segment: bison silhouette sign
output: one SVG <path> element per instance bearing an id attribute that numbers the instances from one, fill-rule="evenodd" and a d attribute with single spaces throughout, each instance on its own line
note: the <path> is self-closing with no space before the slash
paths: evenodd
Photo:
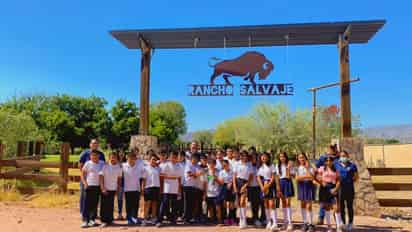
<path id="1" fill-rule="evenodd" d="M 245 80 L 249 80 L 252 85 L 256 84 L 254 79 L 257 73 L 259 76 L 259 80 L 263 80 L 274 70 L 274 65 L 262 54 L 258 52 L 253 51 L 247 52 L 240 56 L 234 59 L 230 60 L 220 60 L 216 58 L 211 59 L 220 61 L 212 65 L 209 60 L 209 66 L 213 67 L 214 71 L 210 79 L 211 85 L 213 85 L 217 77 L 222 76 L 225 81 L 227 85 L 232 85 L 228 78 L 236 76 L 241 77 Z"/>

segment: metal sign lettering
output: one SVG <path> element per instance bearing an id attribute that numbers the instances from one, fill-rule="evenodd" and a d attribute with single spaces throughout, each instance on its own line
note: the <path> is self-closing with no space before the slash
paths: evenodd
<path id="1" fill-rule="evenodd" d="M 193 84 L 189 85 L 189 89 L 188 96 L 234 96 L 234 87 L 230 81 L 230 78 L 235 77 L 240 77 L 244 80 L 250 82 L 250 84 L 240 84 L 240 96 L 288 96 L 293 95 L 294 89 L 292 83 L 278 83 L 274 84 L 270 83 L 260 84 L 256 84 L 255 79 L 257 74 L 259 80 L 265 80 L 274 69 L 274 64 L 262 54 L 254 51 L 250 51 L 234 59 L 228 60 L 221 60 L 217 58 L 212 58 L 208 65 L 214 69 L 210 79 L 210 84 Z M 224 80 L 226 84 L 215 84 L 215 80 L 221 76 Z M 217 62 L 213 65 L 211 61 Z"/>

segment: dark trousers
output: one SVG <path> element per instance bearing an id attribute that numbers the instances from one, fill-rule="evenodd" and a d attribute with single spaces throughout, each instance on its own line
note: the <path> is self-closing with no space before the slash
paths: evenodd
<path id="1" fill-rule="evenodd" d="M 128 191 L 130 192 L 125 192 L 126 208 L 126 216 L 129 221 L 132 218 L 137 218 L 138 214 L 140 199 L 140 192 L 136 191 Z"/>
<path id="2" fill-rule="evenodd" d="M 354 189 L 351 185 L 351 187 L 348 187 L 342 186 L 340 190 L 339 196 L 340 208 L 341 215 L 342 221 L 345 225 L 346 223 L 346 211 L 345 207 L 347 208 L 348 214 L 349 223 L 353 224 L 354 216 L 353 201 L 354 203 Z"/>
<path id="3" fill-rule="evenodd" d="M 177 214 L 177 194 L 162 194 L 162 198 L 160 210 L 160 215 L 159 222 L 160 220 L 160 223 L 165 215 L 167 219 L 172 222 L 176 222 Z"/>
<path id="4" fill-rule="evenodd" d="M 123 187 L 121 187 L 119 192 L 117 194 L 118 211 L 118 215 L 121 215 L 122 214 L 123 204 L 124 191 Z"/>
<path id="5" fill-rule="evenodd" d="M 100 213 L 101 221 L 105 223 L 112 223 L 113 221 L 114 200 L 116 193 L 116 191 L 107 191 L 106 193 L 102 193 L 101 196 Z"/>
<path id="6" fill-rule="evenodd" d="M 249 187 L 248 190 L 248 198 L 251 203 L 252 213 L 252 217 L 253 221 L 258 220 L 259 218 L 259 209 L 261 204 L 260 193 L 260 187 L 256 187 L 258 186 L 254 187 Z"/>
<path id="7" fill-rule="evenodd" d="M 86 190 L 85 191 L 83 183 L 84 182 L 80 181 L 80 197 L 79 204 L 80 214 L 83 215 L 84 210 L 85 206 L 85 202 Z"/>
<path id="8" fill-rule="evenodd" d="M 194 217 L 193 213 L 196 201 L 196 189 L 193 187 L 185 187 L 183 188 L 184 202 L 184 217 L 186 221 L 188 221 L 194 219 Z"/>
<path id="9" fill-rule="evenodd" d="M 91 220 L 95 220 L 97 215 L 97 210 L 99 201 L 100 191 L 100 186 L 88 186 L 88 187 L 85 191 L 85 207 L 83 211 L 83 221 L 87 222 Z"/>
<path id="10" fill-rule="evenodd" d="M 184 208 L 185 203 L 185 199 L 183 191 L 183 187 L 182 189 L 182 193 L 180 199 L 177 200 L 177 217 L 179 217 L 184 218 L 185 214 L 184 211 L 185 213 L 185 208 Z"/>
<path id="11" fill-rule="evenodd" d="M 203 212 L 203 199 L 204 191 L 200 189 L 196 188 L 195 189 L 195 194 L 194 204 L 196 204 L 195 206 L 197 209 L 196 215 L 194 215 L 195 219 L 199 220 L 203 220 L 207 218 L 207 217 Z"/>

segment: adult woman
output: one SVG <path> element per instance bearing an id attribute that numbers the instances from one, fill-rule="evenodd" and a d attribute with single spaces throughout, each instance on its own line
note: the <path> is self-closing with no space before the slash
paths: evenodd
<path id="1" fill-rule="evenodd" d="M 346 224 L 346 218 L 345 205 L 348 212 L 348 216 L 349 222 L 347 225 L 347 231 L 351 231 L 353 226 L 354 212 L 353 207 L 353 203 L 355 194 L 354 187 L 354 182 L 356 182 L 358 178 L 358 172 L 357 167 L 349 158 L 349 153 L 343 150 L 340 154 L 340 158 L 338 162 L 335 162 L 335 166 L 339 174 L 340 180 L 339 198 L 340 206 L 340 210 L 343 224 Z"/>

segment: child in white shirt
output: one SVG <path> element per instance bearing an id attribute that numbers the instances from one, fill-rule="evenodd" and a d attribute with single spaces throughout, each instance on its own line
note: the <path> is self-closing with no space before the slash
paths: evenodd
<path id="1" fill-rule="evenodd" d="M 160 169 L 157 163 L 159 159 L 156 154 L 152 154 L 150 158 L 149 165 L 145 166 L 143 174 L 143 181 L 142 186 L 144 190 L 144 220 L 142 224 L 143 226 L 149 224 L 150 217 L 152 220 L 152 224 L 156 224 L 158 220 L 157 217 L 158 205 L 160 198 Z M 150 211 L 151 215 L 148 215 Z"/>
<path id="2" fill-rule="evenodd" d="M 141 188 L 140 183 L 140 179 L 142 178 L 143 170 L 143 165 L 139 165 L 139 163 L 142 164 L 142 162 L 137 163 L 137 157 L 136 153 L 132 152 L 127 155 L 127 162 L 123 163 L 122 167 L 123 171 L 124 181 L 124 188 L 126 203 L 126 213 L 128 224 L 131 225 L 137 224 L 138 220 L 138 209 L 139 205 Z"/>
<path id="3" fill-rule="evenodd" d="M 120 190 L 121 184 L 122 173 L 122 169 L 118 162 L 119 158 L 117 153 L 111 153 L 109 157 L 109 163 L 105 164 L 99 174 L 100 178 L 101 198 L 100 213 L 102 224 L 101 226 L 104 227 L 113 222 L 114 199 L 116 192 Z"/>
<path id="4" fill-rule="evenodd" d="M 159 222 L 155 225 L 158 227 L 162 226 L 162 222 L 163 216 L 166 216 L 173 226 L 176 224 L 177 214 L 177 199 L 181 192 L 181 186 L 183 174 L 184 170 L 182 166 L 178 161 L 178 152 L 173 151 L 170 155 L 170 161 L 165 162 L 161 166 L 161 174 L 162 200 L 160 210 L 160 215 Z"/>
<path id="5" fill-rule="evenodd" d="M 221 209 L 223 202 L 224 199 L 221 194 L 222 186 L 224 184 L 224 180 L 220 178 L 219 177 L 219 172 L 216 167 L 216 160 L 212 159 L 208 161 L 207 185 L 207 198 L 206 203 L 207 201 L 207 207 L 210 218 L 213 221 L 217 220 L 218 225 L 222 225 L 222 211 Z"/>
<path id="6" fill-rule="evenodd" d="M 81 226 L 83 228 L 91 227 L 96 225 L 95 221 L 97 214 L 97 208 L 99 200 L 100 192 L 99 172 L 101 171 L 104 165 L 104 162 L 99 160 L 99 153 L 93 151 L 90 154 L 90 160 L 85 163 L 82 169 L 81 180 L 86 190 L 85 208 L 83 212 L 83 222 Z"/>

